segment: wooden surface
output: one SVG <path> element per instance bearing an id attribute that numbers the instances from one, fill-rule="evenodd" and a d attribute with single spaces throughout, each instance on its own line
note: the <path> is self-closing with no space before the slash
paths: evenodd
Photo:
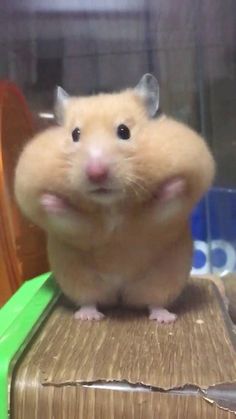
<path id="1" fill-rule="evenodd" d="M 109 418 L 113 417 L 136 418 L 168 417 L 173 418 L 217 418 L 232 417 L 218 408 L 209 404 L 196 395 L 196 389 L 202 389 L 224 382 L 236 382 L 236 362 L 235 351 L 230 330 L 231 324 L 221 304 L 218 291 L 212 282 L 205 279 L 192 280 L 176 308 L 179 315 L 178 321 L 172 325 L 159 325 L 147 319 L 146 313 L 137 313 L 117 310 L 107 313 L 108 317 L 102 322 L 82 322 L 74 320 L 72 310 L 64 306 L 61 301 L 57 304 L 15 370 L 12 386 L 12 406 L 11 411 L 14 419 L 91 418 Z M 139 392 L 122 392 L 111 390 L 84 388 L 84 384 L 100 382 L 127 382 L 137 386 L 144 385 Z M 183 396 L 162 391 L 179 388 Z M 191 396 L 191 389 L 184 386 L 194 384 L 195 395 Z M 147 386 L 152 386 L 154 392 L 146 392 Z M 151 415 L 148 410 L 155 412 Z M 189 416 L 184 415 L 188 410 Z"/>
<path id="2" fill-rule="evenodd" d="M 29 111 L 24 99 L 19 91 L 13 83 L 5 82 L 0 82 L 0 305 L 4 303 L 26 278 L 28 279 L 48 270 L 45 241 L 43 233 L 25 219 L 20 213 L 14 199 L 14 176 L 15 168 L 19 154 L 25 143 L 33 134 L 33 128 L 32 119 Z"/>
<path id="3" fill-rule="evenodd" d="M 228 300 L 229 307 L 229 311 L 230 317 L 231 317 L 233 322 L 236 324 L 236 273 L 232 273 L 227 275 L 223 278 L 223 281 L 225 289 L 225 293 Z"/>

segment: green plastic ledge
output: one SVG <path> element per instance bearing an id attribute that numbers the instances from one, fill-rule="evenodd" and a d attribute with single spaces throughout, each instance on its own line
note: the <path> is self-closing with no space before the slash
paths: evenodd
<path id="1" fill-rule="evenodd" d="M 46 273 L 24 283 L 21 287 L 12 297 L 0 310 L 0 419 L 7 419 L 10 415 L 10 383 L 13 367 L 28 343 L 40 325 L 59 296 L 59 291 L 50 273 Z"/>

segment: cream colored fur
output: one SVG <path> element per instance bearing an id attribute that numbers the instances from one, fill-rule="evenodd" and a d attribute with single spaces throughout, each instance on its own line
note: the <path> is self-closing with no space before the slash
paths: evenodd
<path id="1" fill-rule="evenodd" d="M 57 280 L 63 292 L 77 304 L 115 303 L 120 296 L 125 304 L 140 306 L 150 305 L 166 306 L 176 299 L 181 292 L 188 278 L 191 267 L 192 245 L 188 224 L 188 218 L 193 207 L 210 186 L 214 175 L 214 161 L 203 139 L 189 128 L 165 116 L 154 120 L 149 120 L 140 98 L 131 89 L 123 92 L 69 100 L 65 118 L 65 126 L 51 128 L 36 136 L 25 148 L 20 157 L 16 170 L 15 188 L 17 200 L 23 213 L 47 232 L 49 259 Z M 89 183 L 85 174 L 85 166 L 91 154 L 101 152 L 110 169 L 109 187 L 116 192 L 110 196 L 95 200 L 91 196 Z M 167 181 L 180 176 L 186 183 L 186 191 L 169 202 L 161 203 L 155 197 L 162 185 Z M 65 213 L 58 215 L 47 213 L 39 202 L 43 193 L 51 193 L 61 198 L 68 204 Z M 117 138 L 116 129 L 120 123 L 124 123 L 130 128 L 131 136 L 129 140 L 123 141 Z M 72 143 L 71 132 L 77 126 L 82 131 L 79 143 Z"/>

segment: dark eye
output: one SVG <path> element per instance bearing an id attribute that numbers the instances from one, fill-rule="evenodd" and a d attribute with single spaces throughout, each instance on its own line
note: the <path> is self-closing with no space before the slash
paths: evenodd
<path id="1" fill-rule="evenodd" d="M 72 138 L 74 142 L 78 142 L 80 137 L 80 130 L 79 128 L 75 128 L 72 132 Z"/>
<path id="2" fill-rule="evenodd" d="M 124 124 L 120 124 L 117 129 L 117 134 L 120 139 L 125 140 L 129 139 L 130 137 L 130 131 L 128 127 Z"/>

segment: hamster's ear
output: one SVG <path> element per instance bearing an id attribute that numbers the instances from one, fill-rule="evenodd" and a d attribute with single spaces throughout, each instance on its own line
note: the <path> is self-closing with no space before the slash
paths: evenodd
<path id="1" fill-rule="evenodd" d="M 159 107 L 159 87 L 157 79 L 151 74 L 147 73 L 145 74 L 144 74 L 139 82 L 134 89 L 136 93 L 137 94 L 143 99 L 147 108 L 148 114 L 150 118 L 154 117 Z"/>
<path id="2" fill-rule="evenodd" d="M 64 115 L 65 109 L 67 105 L 68 100 L 70 97 L 65 91 L 64 89 L 59 86 L 57 86 L 55 92 L 55 98 L 54 111 L 55 117 L 58 123 L 58 124 L 62 125 L 64 120 Z"/>

